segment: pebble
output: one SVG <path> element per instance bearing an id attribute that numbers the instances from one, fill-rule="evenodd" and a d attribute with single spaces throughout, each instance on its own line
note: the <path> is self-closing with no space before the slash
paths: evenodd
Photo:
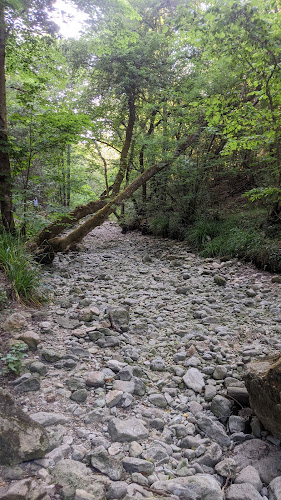
<path id="1" fill-rule="evenodd" d="M 278 279 L 235 260 L 226 263 L 211 259 L 202 259 L 189 252 L 186 243 L 159 239 L 135 233 L 122 234 L 114 223 L 108 222 L 85 237 L 85 248 L 78 252 L 57 255 L 51 268 L 42 272 L 55 293 L 53 301 L 43 307 L 39 317 L 27 313 L 17 316 L 10 312 L 5 320 L 7 327 L 33 339 L 25 366 L 30 371 L 8 386 L 27 414 L 47 428 L 50 442 L 49 454 L 43 459 L 41 471 L 36 477 L 48 487 L 53 468 L 64 473 L 64 492 L 75 482 L 73 497 L 77 500 L 110 500 L 144 498 L 148 496 L 148 486 L 161 492 L 162 500 L 182 500 L 193 485 L 194 496 L 211 500 L 280 499 L 280 440 L 265 432 L 257 418 L 242 407 L 250 405 L 242 374 L 249 360 L 267 354 L 276 354 L 280 351 L 279 328 L 281 290 Z M 6 481 L 20 482 L 23 477 L 34 475 L 31 468 L 41 466 L 32 463 L 21 466 L 23 473 L 15 468 L 1 472 Z M 28 498 L 31 483 L 24 483 L 23 490 Z M 227 477 L 234 483 L 222 490 Z"/>

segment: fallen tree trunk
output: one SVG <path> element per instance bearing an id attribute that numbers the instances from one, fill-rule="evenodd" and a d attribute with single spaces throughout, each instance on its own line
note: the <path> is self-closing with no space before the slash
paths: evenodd
<path id="1" fill-rule="evenodd" d="M 55 221 L 38 233 L 34 239 L 30 242 L 29 247 L 31 250 L 35 250 L 36 248 L 41 246 L 43 242 L 45 242 L 55 237 L 68 228 L 68 227 L 73 225 L 81 219 L 91 214 L 95 213 L 107 204 L 107 202 L 104 198 L 99 200 L 90 202 L 86 205 L 81 205 L 77 207 L 66 215 Z"/>
<path id="2" fill-rule="evenodd" d="M 77 228 L 64 237 L 54 237 L 41 242 L 40 246 L 35 251 L 35 258 L 44 263 L 49 263 L 53 260 L 55 253 L 69 250 L 75 244 L 80 242 L 90 231 L 99 226 L 108 218 L 110 214 L 114 212 L 119 205 L 130 198 L 135 191 L 143 185 L 151 178 L 172 164 L 180 155 L 184 153 L 187 148 L 197 140 L 204 125 L 193 134 L 176 149 L 172 157 L 165 161 L 153 165 L 139 176 L 128 186 L 116 196 L 101 208 L 91 217 Z M 104 200 L 99 200 L 104 203 Z"/>

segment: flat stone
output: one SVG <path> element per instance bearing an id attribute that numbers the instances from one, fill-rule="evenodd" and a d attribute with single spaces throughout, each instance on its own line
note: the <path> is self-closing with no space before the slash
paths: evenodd
<path id="1" fill-rule="evenodd" d="M 185 384 L 188 388 L 193 390 L 196 392 L 200 393 L 205 385 L 204 378 L 201 372 L 196 368 L 190 368 L 186 373 L 183 378 L 183 380 Z"/>
<path id="2" fill-rule="evenodd" d="M 212 476 L 208 474 L 198 474 L 188 477 L 182 477 L 165 481 L 158 481 L 152 484 L 152 489 L 173 494 L 183 499 L 208 500 L 223 500 L 223 494 L 217 480 Z"/>
<path id="3" fill-rule="evenodd" d="M 108 430 L 112 440 L 115 441 L 123 442 L 138 441 L 147 438 L 149 434 L 147 430 L 141 421 L 133 417 L 133 418 L 126 419 L 122 420 L 117 418 L 113 418 L 108 425 Z"/>
<path id="4" fill-rule="evenodd" d="M 126 471 L 131 473 L 136 472 L 142 473 L 149 474 L 153 473 L 155 467 L 154 464 L 146 460 L 144 460 L 137 458 L 131 457 L 127 457 L 122 460 L 122 462 L 123 466 Z"/>
<path id="5" fill-rule="evenodd" d="M 15 392 L 19 392 L 20 393 L 38 391 L 40 390 L 40 379 L 36 376 L 31 376 L 26 379 L 24 381 L 24 379 L 19 383 L 13 382 L 17 384 L 15 386 Z"/>
<path id="6" fill-rule="evenodd" d="M 67 423 L 71 420 L 71 417 L 66 416 L 60 413 L 48 412 L 36 412 L 38 413 L 33 413 L 29 416 L 36 422 L 44 427 L 55 426 L 61 424 L 63 425 Z"/>
<path id="7" fill-rule="evenodd" d="M 124 392 L 128 393 L 133 394 L 135 389 L 135 385 L 134 381 L 127 381 L 119 380 L 115 380 L 113 384 L 113 390 L 118 391 Z"/>

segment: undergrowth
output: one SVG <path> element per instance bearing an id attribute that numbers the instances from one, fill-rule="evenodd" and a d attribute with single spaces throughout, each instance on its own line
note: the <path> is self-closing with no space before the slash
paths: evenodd
<path id="1" fill-rule="evenodd" d="M 211 218 L 203 219 L 198 219 L 187 231 L 187 239 L 194 249 L 198 251 L 202 257 L 206 257 L 237 258 L 252 262 L 260 268 L 273 272 L 281 272 L 281 245 L 277 238 L 268 238 L 265 233 L 260 227 L 260 219 L 259 214 L 246 214 L 240 213 L 216 220 Z"/>
<path id="2" fill-rule="evenodd" d="M 0 268 L 2 268 L 11 284 L 14 293 L 17 300 L 21 302 L 31 302 L 39 304 L 46 299 L 42 291 L 41 286 L 40 268 L 32 259 L 26 250 L 24 242 L 18 235 L 14 236 L 8 233 L 0 234 Z"/>

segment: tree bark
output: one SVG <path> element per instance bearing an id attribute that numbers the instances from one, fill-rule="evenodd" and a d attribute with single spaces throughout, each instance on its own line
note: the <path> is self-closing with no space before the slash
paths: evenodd
<path id="1" fill-rule="evenodd" d="M 155 175 L 172 164 L 194 141 L 196 141 L 202 129 L 202 125 L 197 131 L 186 139 L 174 152 L 173 156 L 167 160 L 159 163 L 156 163 L 136 178 L 132 183 L 106 204 L 84 223 L 64 237 L 60 238 L 59 237 L 48 239 L 45 244 L 43 240 L 41 247 L 37 248 L 35 252 L 35 257 L 45 263 L 51 262 L 56 252 L 65 251 L 69 250 L 74 244 L 78 243 L 92 230 L 103 223 L 107 219 L 109 215 L 115 211 L 118 206 L 131 197 L 134 192 Z M 98 202 L 93 202 L 93 204 L 101 202 L 106 203 L 103 199 Z M 84 211 L 85 207 L 80 207 L 80 210 Z"/>
<path id="2" fill-rule="evenodd" d="M 6 36 L 5 29 L 4 6 L 0 6 L 0 202 L 2 223 L 6 231 L 14 232 L 14 224 L 12 208 L 12 179 L 11 172 L 8 149 L 7 122 L 6 97 L 5 63 L 5 48 Z"/>

